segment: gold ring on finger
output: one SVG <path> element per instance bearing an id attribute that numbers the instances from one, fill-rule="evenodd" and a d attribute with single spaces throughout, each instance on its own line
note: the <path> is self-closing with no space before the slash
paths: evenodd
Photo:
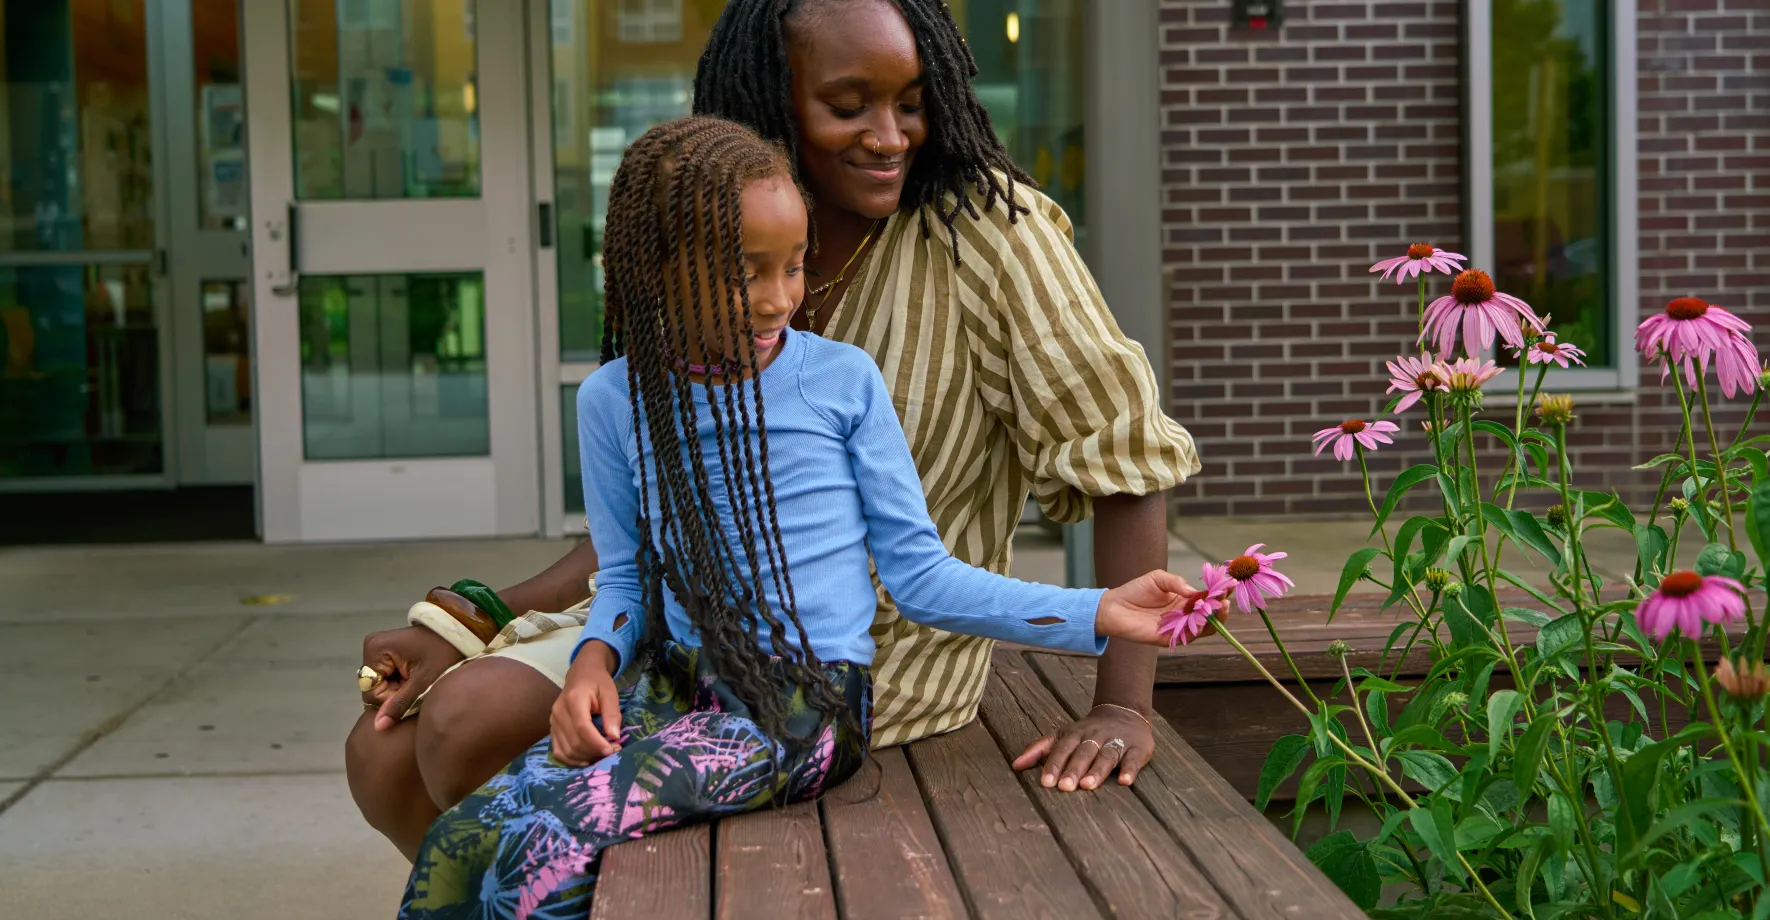
<path id="1" fill-rule="evenodd" d="M 384 681 L 385 677 L 369 666 L 363 665 L 356 674 L 357 682 L 360 692 L 368 693 L 376 686 Z"/>
<path id="2" fill-rule="evenodd" d="M 1101 743 L 1093 739 L 1084 739 L 1082 743 L 1091 743 L 1096 744 L 1097 747 L 1105 747 Z"/>

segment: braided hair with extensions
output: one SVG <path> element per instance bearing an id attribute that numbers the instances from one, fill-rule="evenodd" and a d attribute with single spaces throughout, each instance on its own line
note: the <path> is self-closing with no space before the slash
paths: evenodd
<path id="1" fill-rule="evenodd" d="M 920 211 L 920 226 L 925 237 L 930 234 L 927 205 L 950 234 L 955 264 L 960 258 L 954 223 L 962 211 L 974 219 L 979 216 L 970 194 L 973 187 L 983 195 L 985 211 L 1001 200 L 1011 222 L 1028 210 L 1014 200 L 1014 184 L 1036 185 L 1005 150 L 972 86 L 979 68 L 943 0 L 730 0 L 714 27 L 699 62 L 694 87 L 694 112 L 735 120 L 755 129 L 763 138 L 783 144 L 796 164 L 796 126 L 793 115 L 787 29 L 821 6 L 841 2 L 890 2 L 900 11 L 914 36 L 925 79 L 924 102 L 928 112 L 929 136 L 912 161 L 899 208 L 904 213 Z"/>
<path id="2" fill-rule="evenodd" d="M 642 135 L 626 152 L 610 187 L 605 249 L 607 322 L 605 357 L 625 353 L 634 426 L 640 449 L 639 571 L 647 618 L 641 661 L 655 655 L 669 632 L 663 616 L 664 587 L 682 604 L 718 677 L 731 686 L 769 733 L 782 738 L 787 717 L 778 682 L 782 678 L 801 688 L 806 702 L 829 722 L 859 723 L 811 649 L 796 606 L 770 476 L 759 363 L 746 344 L 753 337 L 742 242 L 741 192 L 748 183 L 776 178 L 791 183 L 793 174 L 784 150 L 738 124 L 720 119 L 693 117 L 661 124 Z M 697 429 L 694 387 L 705 387 L 724 491 L 736 538 L 725 529 Z M 709 367 L 705 384 L 692 380 L 686 362 L 698 353 Z M 771 584 L 782 607 L 776 610 L 767 589 Z M 690 311 L 713 321 L 690 323 Z M 656 507 L 649 479 L 656 474 Z"/>

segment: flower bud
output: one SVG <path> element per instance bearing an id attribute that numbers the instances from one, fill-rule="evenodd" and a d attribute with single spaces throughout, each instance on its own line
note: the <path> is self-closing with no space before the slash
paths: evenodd
<path id="1" fill-rule="evenodd" d="M 1566 425 L 1573 419 L 1574 399 L 1569 395 L 1561 395 L 1545 395 L 1539 398 L 1536 414 L 1545 424 L 1556 426 Z"/>
<path id="2" fill-rule="evenodd" d="M 1670 500 L 1669 505 L 1672 510 L 1676 512 L 1683 512 L 1687 511 L 1689 504 L 1687 500 L 1681 497 L 1675 497 Z"/>
<path id="3" fill-rule="evenodd" d="M 1552 506 L 1547 510 L 1546 519 L 1550 526 L 1560 529 L 1564 529 L 1567 525 L 1568 516 L 1566 507 L 1560 503 Z"/>
<path id="4" fill-rule="evenodd" d="M 1448 598 L 1454 598 L 1460 595 L 1465 587 L 1463 582 L 1452 581 L 1445 586 L 1442 593 Z"/>
<path id="5" fill-rule="evenodd" d="M 1748 666 L 1742 661 L 1737 667 L 1731 659 L 1723 658 L 1716 669 L 1714 676 L 1715 681 L 1728 695 L 1736 700 L 1748 702 L 1760 699 L 1770 692 L 1770 671 L 1762 660 Z"/>
<path id="6" fill-rule="evenodd" d="M 1424 582 L 1429 589 L 1435 592 L 1444 592 L 1451 581 L 1450 573 L 1441 568 L 1429 568 L 1424 575 Z"/>
<path id="7" fill-rule="evenodd" d="M 1761 390 L 1770 391 L 1770 361 L 1766 361 L 1758 377 L 1758 385 Z"/>
<path id="8" fill-rule="evenodd" d="M 1326 651 L 1329 656 L 1336 659 L 1342 659 L 1350 652 L 1350 648 L 1348 644 L 1342 640 L 1336 639 L 1328 645 Z"/>
<path id="9" fill-rule="evenodd" d="M 1452 691 L 1439 698 L 1432 707 L 1431 720 L 1436 722 L 1448 713 L 1461 710 L 1466 707 L 1469 701 L 1467 694 L 1460 691 Z"/>

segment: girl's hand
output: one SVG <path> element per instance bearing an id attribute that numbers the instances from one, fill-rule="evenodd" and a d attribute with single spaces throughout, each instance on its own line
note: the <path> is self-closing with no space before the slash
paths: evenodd
<path id="1" fill-rule="evenodd" d="M 1187 595 L 1194 593 L 1194 589 L 1182 577 L 1157 569 L 1102 595 L 1096 618 L 1096 634 L 1149 645 L 1165 646 L 1167 642 L 1158 631 L 1159 620 L 1167 612 L 1180 606 Z"/>
<path id="2" fill-rule="evenodd" d="M 553 756 L 567 766 L 580 767 L 586 766 L 620 750 L 621 716 L 619 694 L 613 677 L 616 655 L 612 649 L 600 641 L 592 641 L 585 646 L 571 666 L 563 689 L 552 707 L 550 719 Z M 598 729 L 593 716 L 600 716 L 602 727 Z"/>

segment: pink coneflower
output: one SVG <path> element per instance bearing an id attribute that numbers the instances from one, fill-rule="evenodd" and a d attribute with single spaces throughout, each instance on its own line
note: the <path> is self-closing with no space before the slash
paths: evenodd
<path id="1" fill-rule="evenodd" d="M 1687 381 L 1693 388 L 1699 375 L 1713 363 L 1724 394 L 1730 398 L 1737 392 L 1753 392 L 1759 372 L 1756 349 L 1751 343 L 1751 325 L 1725 309 L 1694 297 L 1681 297 L 1671 301 L 1662 313 L 1649 317 L 1638 326 L 1635 337 L 1637 350 L 1651 360 L 1664 356 L 1683 369 Z"/>
<path id="2" fill-rule="evenodd" d="M 1406 278 L 1437 271 L 1452 275 L 1461 270 L 1466 257 L 1462 255 L 1440 250 L 1429 244 L 1417 243 L 1409 246 L 1406 255 L 1380 261 L 1369 268 L 1371 272 L 1383 271 L 1379 280 L 1386 280 L 1392 272 L 1398 284 L 1403 282 Z"/>
<path id="3" fill-rule="evenodd" d="M 1227 567 L 1204 563 L 1202 567 L 1202 589 L 1186 597 L 1182 607 L 1166 612 L 1158 625 L 1158 632 L 1167 639 L 1170 647 L 1187 644 L 1201 634 L 1209 618 L 1226 609 L 1228 597 L 1237 583 L 1228 575 Z"/>
<path id="4" fill-rule="evenodd" d="M 1399 430 L 1396 424 L 1385 421 L 1367 422 L 1363 420 L 1353 419 L 1344 422 L 1337 426 L 1319 431 L 1313 436 L 1314 454 L 1318 456 L 1329 445 L 1333 445 L 1335 457 L 1342 461 L 1350 460 L 1354 453 L 1354 444 L 1361 445 L 1368 450 L 1375 450 L 1381 444 L 1393 443 L 1388 435 Z"/>
<path id="5" fill-rule="evenodd" d="M 1270 554 L 1259 552 L 1266 544 L 1254 544 L 1242 555 L 1229 561 L 1226 566 L 1227 573 L 1236 583 L 1233 598 L 1237 607 L 1245 613 L 1267 606 L 1268 601 L 1278 598 L 1295 585 L 1293 581 L 1273 568 L 1272 564 L 1275 560 L 1286 558 L 1288 554 L 1282 552 Z"/>
<path id="6" fill-rule="evenodd" d="M 1458 328 L 1462 329 L 1462 345 L 1467 353 L 1473 355 L 1492 347 L 1496 333 L 1515 349 L 1525 348 L 1524 326 L 1542 332 L 1542 322 L 1524 301 L 1497 291 L 1488 273 L 1473 269 L 1460 272 L 1454 280 L 1451 294 L 1434 301 L 1427 307 L 1419 343 L 1436 339 L 1438 357 L 1449 358 L 1456 348 Z"/>
<path id="7" fill-rule="evenodd" d="M 1438 375 L 1428 357 L 1399 356 L 1394 360 L 1386 362 L 1391 378 L 1387 394 L 1399 391 L 1405 393 L 1396 405 L 1394 412 L 1399 415 L 1420 400 L 1426 392 L 1446 389 L 1446 384 Z"/>
<path id="8" fill-rule="evenodd" d="M 1558 342 L 1554 332 L 1545 332 L 1542 339 L 1529 347 L 1527 362 L 1531 364 L 1557 364 L 1563 368 L 1568 368 L 1571 363 L 1584 366 L 1584 352 L 1572 344 Z"/>
<path id="9" fill-rule="evenodd" d="M 1700 637 L 1704 622 L 1725 626 L 1742 620 L 1744 612 L 1743 586 L 1733 579 L 1721 576 L 1704 576 L 1692 571 L 1677 571 L 1663 577 L 1657 590 L 1642 601 L 1636 612 L 1638 624 L 1657 641 L 1662 641 L 1675 631 L 1689 638 Z"/>
<path id="10" fill-rule="evenodd" d="M 1454 393 L 1464 394 L 1478 391 L 1486 382 L 1504 372 L 1491 360 L 1482 362 L 1474 358 L 1465 358 L 1452 362 L 1440 362 L 1434 366 L 1435 372 L 1445 381 L 1447 389 Z"/>

